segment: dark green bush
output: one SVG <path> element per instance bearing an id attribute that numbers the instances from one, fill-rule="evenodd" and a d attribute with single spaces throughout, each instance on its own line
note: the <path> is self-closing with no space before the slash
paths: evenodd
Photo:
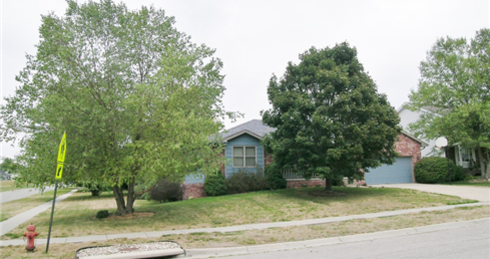
<path id="1" fill-rule="evenodd" d="M 266 178 L 262 169 L 257 167 L 256 171 L 250 171 L 239 169 L 236 173 L 232 174 L 229 178 L 226 179 L 226 184 L 228 189 L 228 193 L 231 194 L 243 193 L 255 191 L 263 190 L 267 189 L 268 184 Z"/>
<path id="2" fill-rule="evenodd" d="M 96 215 L 96 218 L 99 219 L 107 218 L 109 215 L 109 211 L 107 210 L 100 210 L 102 211 L 98 211 Z"/>
<path id="3" fill-rule="evenodd" d="M 181 185 L 180 183 L 176 183 L 170 182 L 163 180 L 162 180 L 158 182 L 158 184 L 153 189 L 148 192 L 149 199 L 161 202 L 169 202 L 178 201 L 182 200 L 182 190 Z"/>
<path id="4" fill-rule="evenodd" d="M 267 185 L 268 188 L 274 190 L 279 189 L 283 189 L 287 187 L 287 181 L 283 176 L 282 171 L 277 168 L 276 168 L 274 164 L 269 164 L 265 169 L 265 174 Z"/>
<path id="5" fill-rule="evenodd" d="M 438 157 L 427 157 L 420 160 L 415 166 L 415 176 L 416 182 L 421 183 L 443 183 L 449 181 L 448 171 L 448 167 L 446 158 Z M 454 164 L 454 162 L 450 161 L 451 180 L 455 181 L 464 180 L 464 171 L 462 167 Z"/>
<path id="6" fill-rule="evenodd" d="M 209 196 L 218 196 L 225 195 L 228 193 L 224 175 L 220 171 L 216 173 L 206 176 L 204 183 L 204 190 L 206 195 Z"/>
<path id="7" fill-rule="evenodd" d="M 100 184 L 91 183 L 87 182 L 79 182 L 75 184 L 79 187 L 83 187 L 87 188 L 90 193 L 91 191 L 92 196 L 100 196 L 100 193 L 103 192 L 108 192 L 112 191 L 112 188 L 106 185 Z"/>

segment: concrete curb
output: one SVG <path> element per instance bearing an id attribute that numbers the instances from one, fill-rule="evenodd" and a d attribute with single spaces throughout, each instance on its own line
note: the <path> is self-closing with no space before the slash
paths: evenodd
<path id="1" fill-rule="evenodd" d="M 43 212 L 52 206 L 52 200 L 41 205 L 10 218 L 0 223 L 0 235 L 4 235 L 20 225 L 28 221 L 37 215 Z M 68 193 L 56 198 L 55 204 L 65 199 L 74 193 L 76 189 Z"/>
<path id="2" fill-rule="evenodd" d="M 371 233 L 329 238 L 283 243 L 263 245 L 238 247 L 220 248 L 198 249 L 186 249 L 187 257 L 198 258 L 205 258 L 221 256 L 227 256 L 258 253 L 309 248 L 332 245 L 374 240 L 404 236 L 409 235 L 414 235 L 426 233 L 446 230 L 467 227 L 485 221 L 490 221 L 490 218 L 451 223 L 447 223 L 418 227 L 386 231 Z M 186 256 L 178 256 L 182 258 Z"/>
<path id="3" fill-rule="evenodd" d="M 78 259 L 122 259 L 145 258 L 154 258 L 158 257 L 175 256 L 184 254 L 184 250 L 180 248 L 178 249 L 177 249 L 173 248 L 175 249 L 155 250 L 149 251 L 133 252 L 125 253 L 121 253 L 106 255 L 89 256 L 85 257 L 81 257 Z"/>
<path id="4" fill-rule="evenodd" d="M 190 229 L 165 231 L 143 232 L 135 233 L 99 235 L 75 237 L 59 238 L 51 238 L 49 243 L 76 243 L 96 241 L 101 241 L 118 238 L 136 238 L 159 237 L 164 235 L 183 234 L 206 232 L 204 233 L 221 232 L 221 233 L 265 229 L 271 228 L 295 226 L 315 225 L 359 219 L 364 219 L 386 217 L 429 211 L 439 211 L 452 209 L 460 207 L 469 207 L 490 205 L 490 202 L 485 202 L 483 203 L 477 203 L 453 205 L 437 207 L 422 208 L 412 209 L 365 214 L 337 217 L 314 219 L 303 220 L 284 222 L 279 222 L 252 224 L 215 228 L 210 228 Z M 26 244 L 22 239 L 15 239 L 13 240 L 4 240 L 0 241 L 0 246 L 19 245 Z M 47 239 L 36 239 L 36 243 L 46 243 Z"/>

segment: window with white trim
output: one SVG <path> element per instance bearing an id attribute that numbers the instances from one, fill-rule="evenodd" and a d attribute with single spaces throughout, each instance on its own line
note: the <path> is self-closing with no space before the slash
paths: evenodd
<path id="1" fill-rule="evenodd" d="M 237 168 L 242 167 L 255 167 L 256 165 L 256 147 L 254 146 L 234 146 L 233 149 L 233 167 Z"/>

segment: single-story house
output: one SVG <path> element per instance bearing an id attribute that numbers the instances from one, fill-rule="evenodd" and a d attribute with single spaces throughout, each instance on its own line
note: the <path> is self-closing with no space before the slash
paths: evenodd
<path id="1" fill-rule="evenodd" d="M 264 168 L 272 162 L 272 155 L 266 153 L 261 145 L 261 141 L 267 133 L 274 131 L 275 129 L 264 125 L 261 120 L 252 120 L 232 128 L 220 134 L 226 144 L 222 154 L 227 158 L 227 164 L 222 166 L 222 172 L 227 178 L 239 170 L 244 170 L 255 171 L 257 167 Z M 401 155 L 393 165 L 385 165 L 371 170 L 365 176 L 367 184 L 402 183 L 408 183 L 415 182 L 413 170 L 414 164 L 421 159 L 421 147 L 429 145 L 405 132 L 399 135 L 396 145 L 396 151 Z M 190 196 L 195 198 L 204 196 L 204 176 L 188 176 L 182 185 L 183 189 L 183 198 L 187 200 Z M 284 171 L 284 176 L 288 182 L 288 187 L 298 187 L 306 185 L 311 186 L 324 185 L 325 181 L 317 178 L 308 181 L 290 173 Z"/>

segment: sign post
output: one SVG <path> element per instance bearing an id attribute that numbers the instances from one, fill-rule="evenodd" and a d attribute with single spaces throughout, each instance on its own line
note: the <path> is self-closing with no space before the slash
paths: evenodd
<path id="1" fill-rule="evenodd" d="M 62 178 L 62 175 L 65 158 L 66 150 L 66 132 L 64 132 L 59 148 L 57 163 L 57 166 L 55 180 L 56 178 L 55 185 L 54 195 L 51 214 L 49 228 L 47 242 L 46 249 L 46 253 L 48 253 L 49 247 L 50 237 L 51 231 L 54 212 L 56 196 L 58 183 L 58 180 Z"/>

